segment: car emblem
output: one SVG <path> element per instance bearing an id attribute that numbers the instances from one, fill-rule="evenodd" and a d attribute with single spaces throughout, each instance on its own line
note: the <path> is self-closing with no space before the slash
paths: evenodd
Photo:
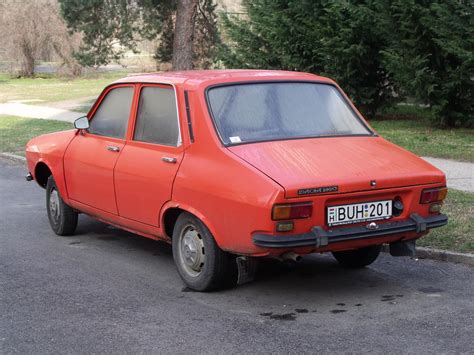
<path id="1" fill-rule="evenodd" d="M 377 183 L 376 180 L 371 180 L 370 183 L 371 187 L 376 187 Z"/>
<path id="2" fill-rule="evenodd" d="M 366 227 L 366 228 L 370 230 L 374 230 L 378 229 L 379 226 L 374 222 L 369 223 Z"/>
<path id="3" fill-rule="evenodd" d="M 306 195 L 315 194 L 326 193 L 337 192 L 339 187 L 337 186 L 325 186 L 323 187 L 307 188 L 303 189 L 299 189 L 297 193 L 299 194 L 297 195 Z"/>

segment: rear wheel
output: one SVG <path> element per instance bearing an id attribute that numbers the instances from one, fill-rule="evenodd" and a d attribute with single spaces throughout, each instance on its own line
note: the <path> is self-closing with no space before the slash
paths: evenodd
<path id="1" fill-rule="evenodd" d="M 65 204 L 60 195 L 59 191 L 52 175 L 48 179 L 46 189 L 46 204 L 48 217 L 51 227 L 56 234 L 62 236 L 72 235 L 76 229 L 78 218 L 78 213 L 74 211 L 71 207 Z"/>
<path id="2" fill-rule="evenodd" d="M 188 287 L 197 291 L 207 291 L 223 287 L 231 284 L 235 275 L 233 266 L 234 258 L 229 254 L 220 249 L 217 245 L 212 235 L 205 225 L 198 219 L 192 215 L 184 212 L 178 218 L 173 233 L 172 242 L 173 256 L 176 266 L 181 277 Z"/>
<path id="3" fill-rule="evenodd" d="M 363 248 L 352 250 L 337 252 L 332 252 L 335 259 L 341 264 L 347 267 L 354 268 L 359 268 L 364 267 L 371 264 L 376 260 L 380 253 L 381 249 L 381 245 L 376 245 Z"/>

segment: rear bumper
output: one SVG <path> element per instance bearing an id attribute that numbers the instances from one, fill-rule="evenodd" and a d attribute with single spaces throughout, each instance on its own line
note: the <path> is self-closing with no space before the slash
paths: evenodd
<path id="1" fill-rule="evenodd" d="M 325 230 L 320 226 L 313 227 L 310 232 L 302 234 L 291 235 L 287 234 L 283 235 L 273 235 L 257 233 L 253 235 L 253 240 L 254 244 L 260 247 L 271 248 L 310 247 L 324 247 L 331 244 L 372 238 L 377 237 L 383 237 L 398 234 L 412 232 L 421 233 L 429 229 L 443 226 L 447 224 L 449 218 L 445 215 L 441 214 L 424 218 L 415 213 L 410 215 L 410 218 L 403 220 L 378 224 L 376 229 L 369 229 L 365 226 L 349 227 Z"/>

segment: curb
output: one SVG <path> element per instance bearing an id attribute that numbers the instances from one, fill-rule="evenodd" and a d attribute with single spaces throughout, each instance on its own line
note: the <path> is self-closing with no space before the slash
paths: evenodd
<path id="1" fill-rule="evenodd" d="M 18 161 L 23 162 L 27 161 L 26 160 L 26 158 L 21 156 L 9 153 L 0 153 L 0 155 L 6 158 L 7 158 Z"/>
<path id="2" fill-rule="evenodd" d="M 444 250 L 420 247 L 416 247 L 416 257 L 422 259 L 428 259 L 442 261 L 447 262 L 458 263 L 471 266 L 474 266 L 474 254 L 470 253 L 461 253 L 448 251 Z M 383 245 L 382 250 L 384 252 L 389 253 L 389 245 Z"/>

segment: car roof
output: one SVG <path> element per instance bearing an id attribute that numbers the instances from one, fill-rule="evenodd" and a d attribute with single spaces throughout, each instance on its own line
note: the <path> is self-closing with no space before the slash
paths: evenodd
<path id="1" fill-rule="evenodd" d="M 333 81 L 325 77 L 319 76 L 313 74 L 293 71 L 271 70 L 229 69 L 224 70 L 199 70 L 179 71 L 161 72 L 153 73 L 133 74 L 113 82 L 116 83 L 160 83 L 176 85 L 184 85 L 188 87 L 195 87 L 203 85 L 211 85 L 221 83 L 241 82 L 245 81 L 298 80 L 306 80 L 333 83 Z"/>

